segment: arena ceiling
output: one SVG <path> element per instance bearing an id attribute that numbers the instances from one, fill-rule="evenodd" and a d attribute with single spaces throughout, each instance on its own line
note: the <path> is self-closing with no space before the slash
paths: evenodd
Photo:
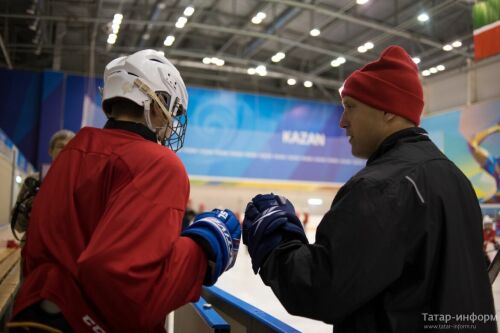
<path id="1" fill-rule="evenodd" d="M 324 100 L 338 100 L 338 89 L 347 75 L 367 62 L 376 59 L 381 51 L 389 45 L 396 44 L 405 47 L 413 57 L 418 57 L 421 72 L 433 68 L 431 77 L 456 68 L 465 67 L 473 53 L 472 30 L 472 13 L 473 0 L 370 0 L 365 4 L 358 4 L 358 0 L 105 0 L 0 0 L 0 67 L 30 70 L 57 70 L 80 74 L 101 76 L 106 63 L 118 56 L 146 48 L 160 50 L 177 65 L 188 85 L 209 87 Z M 114 43 L 110 44 L 114 18 L 117 13 L 123 15 Z M 423 22 L 417 18 L 424 12 L 429 19 Z M 448 52 L 442 46 L 454 43 Z M 304 81 L 309 81 L 313 86 L 304 87 Z"/>

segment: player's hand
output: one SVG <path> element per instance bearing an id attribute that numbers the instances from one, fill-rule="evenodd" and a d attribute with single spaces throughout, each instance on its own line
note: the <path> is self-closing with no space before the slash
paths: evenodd
<path id="1" fill-rule="evenodd" d="M 234 264 L 238 253 L 241 234 L 240 223 L 232 211 L 227 209 L 223 210 L 216 209 L 197 215 L 193 223 L 184 230 L 181 235 L 190 237 L 196 241 L 205 251 L 209 260 L 207 274 L 204 283 L 206 285 L 213 285 L 221 274 L 231 268 Z"/>

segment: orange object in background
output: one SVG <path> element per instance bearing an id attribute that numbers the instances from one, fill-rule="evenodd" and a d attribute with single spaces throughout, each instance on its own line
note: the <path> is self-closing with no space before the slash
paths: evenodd
<path id="1" fill-rule="evenodd" d="M 308 221 L 309 223 L 309 213 L 305 212 L 304 214 L 303 221 L 302 221 L 305 229 L 305 226 L 306 228 Z"/>

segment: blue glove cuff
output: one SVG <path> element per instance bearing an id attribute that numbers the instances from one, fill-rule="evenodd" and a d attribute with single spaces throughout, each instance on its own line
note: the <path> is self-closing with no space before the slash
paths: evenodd
<path id="1" fill-rule="evenodd" d="M 214 211 L 201 214 L 196 217 L 194 222 L 183 231 L 181 236 L 191 237 L 203 247 L 209 247 L 207 253 L 213 261 L 209 266 L 210 270 L 207 278 L 205 282 L 206 285 L 213 285 L 221 274 L 233 266 L 238 252 L 240 234 L 241 234 L 239 222 L 231 211 L 226 211 L 214 210 Z"/>

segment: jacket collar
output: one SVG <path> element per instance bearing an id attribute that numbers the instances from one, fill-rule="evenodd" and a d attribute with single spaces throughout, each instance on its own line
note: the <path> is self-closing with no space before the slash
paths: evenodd
<path id="1" fill-rule="evenodd" d="M 147 140 L 157 143 L 156 134 L 152 131 L 146 126 L 144 124 L 126 121 L 116 120 L 112 118 L 109 118 L 104 127 L 106 129 L 119 129 L 128 131 L 134 133 L 138 134 Z"/>
<path id="2" fill-rule="evenodd" d="M 423 128 L 417 127 L 411 127 L 399 131 L 392 134 L 385 139 L 380 145 L 375 152 L 371 155 L 366 164 L 367 165 L 371 164 L 374 161 L 401 142 L 430 141 L 428 134 Z"/>

